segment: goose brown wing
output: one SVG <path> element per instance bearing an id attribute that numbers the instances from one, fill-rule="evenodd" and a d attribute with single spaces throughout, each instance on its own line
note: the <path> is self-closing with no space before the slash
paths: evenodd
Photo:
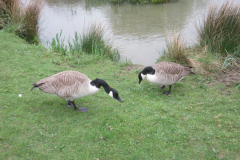
<path id="1" fill-rule="evenodd" d="M 180 75 L 181 75 L 181 74 L 183 71 L 183 66 L 175 63 L 169 62 L 161 62 L 159 63 L 158 63 L 152 66 L 157 72 L 164 72 L 165 74 L 176 75 L 174 74 Z"/>
<path id="2" fill-rule="evenodd" d="M 65 90 L 69 92 L 75 92 L 78 88 L 78 86 L 85 82 L 89 80 L 89 78 L 85 75 L 79 72 L 73 71 L 65 71 L 43 79 L 35 83 L 38 87 L 38 88 L 44 92 L 54 94 L 58 94 L 59 90 Z"/>

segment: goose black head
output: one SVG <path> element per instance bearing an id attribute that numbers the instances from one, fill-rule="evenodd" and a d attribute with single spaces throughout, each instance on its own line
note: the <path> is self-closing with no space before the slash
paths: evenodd
<path id="1" fill-rule="evenodd" d="M 139 74 L 138 76 L 139 80 L 139 85 L 143 79 L 148 75 L 146 74 L 150 74 L 154 75 L 155 73 L 155 69 L 153 69 L 153 68 L 149 66 L 150 67 L 145 67 Z"/>
<path id="2" fill-rule="evenodd" d="M 118 92 L 114 89 L 109 86 L 104 80 L 96 78 L 96 79 L 90 82 L 90 84 L 97 87 L 98 88 L 100 88 L 102 86 L 107 94 L 113 98 L 117 99 L 118 101 L 123 102 L 119 96 Z"/>
<path id="3" fill-rule="evenodd" d="M 110 88 L 107 92 L 105 89 L 106 93 L 110 94 L 108 95 L 111 96 L 113 98 L 114 98 L 122 103 L 123 102 L 119 96 L 118 92 L 114 89 L 110 87 L 108 88 Z M 109 91 L 110 92 L 108 92 L 108 91 Z"/>

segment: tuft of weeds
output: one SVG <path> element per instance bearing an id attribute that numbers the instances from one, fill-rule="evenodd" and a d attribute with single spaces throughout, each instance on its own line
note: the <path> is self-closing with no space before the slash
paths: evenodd
<path id="1" fill-rule="evenodd" d="M 61 37 L 62 31 L 59 31 L 59 33 L 57 33 L 55 38 L 53 38 L 51 42 L 48 41 L 47 43 L 54 51 L 59 53 L 63 56 L 68 56 L 71 60 L 72 56 L 73 56 L 78 59 L 78 63 L 80 63 L 79 55 L 80 56 L 88 55 L 92 55 L 96 60 L 96 57 L 103 57 L 112 58 L 114 62 L 118 62 L 120 59 L 120 54 L 118 50 L 118 49 L 112 47 L 110 43 L 110 38 L 104 38 L 105 32 L 104 28 L 100 25 L 98 25 L 94 24 L 89 30 L 85 31 L 82 35 L 75 32 L 75 36 L 71 41 L 70 37 L 67 41 L 67 45 L 66 46 L 64 42 L 65 40 L 64 36 L 63 38 Z"/>
<path id="2" fill-rule="evenodd" d="M 221 70 L 223 70 L 236 61 L 235 57 L 234 56 L 235 52 L 233 55 L 229 55 L 229 54 L 226 49 L 227 56 L 225 58 L 224 62 L 223 62 Z"/>
<path id="3" fill-rule="evenodd" d="M 64 56 L 65 55 L 66 55 L 67 50 L 67 46 L 64 45 L 64 40 L 65 38 L 62 39 L 61 37 L 62 33 L 62 30 L 61 30 L 56 34 L 55 38 L 52 38 L 52 42 L 47 41 L 47 45 L 50 45 L 52 50 L 59 53 Z"/>
<path id="4" fill-rule="evenodd" d="M 168 35 L 166 38 L 166 50 L 165 48 L 163 56 L 158 59 L 158 61 L 161 61 L 163 59 L 177 63 L 183 64 L 186 65 L 191 65 L 191 63 L 186 52 L 186 48 L 187 44 L 185 40 L 182 38 L 182 34 L 180 33 L 174 32 L 173 38 L 172 38 Z"/>
<path id="5" fill-rule="evenodd" d="M 225 50 L 225 49 L 231 52 L 239 45 L 240 41 L 240 3 L 236 4 L 232 2 L 226 1 L 220 6 L 215 3 L 211 4 L 207 13 L 208 14 L 204 16 L 204 19 L 203 24 L 199 26 L 197 24 L 196 26 L 198 37 L 199 44 L 203 47 L 203 46 L 207 46 L 209 51 L 213 53 L 216 52 L 221 54 L 225 56 L 227 56 Z"/>
<path id="6" fill-rule="evenodd" d="M 118 62 L 120 59 L 120 54 L 118 50 L 118 48 L 117 50 L 116 48 L 112 50 L 113 57 L 113 61 L 116 62 Z"/>

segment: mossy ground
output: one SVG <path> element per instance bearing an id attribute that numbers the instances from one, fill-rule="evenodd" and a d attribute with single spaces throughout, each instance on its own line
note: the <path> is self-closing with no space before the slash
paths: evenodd
<path id="1" fill-rule="evenodd" d="M 196 74 L 188 76 L 173 86 L 170 96 L 164 95 L 157 85 L 152 85 L 145 81 L 138 85 L 138 74 L 142 67 L 130 67 L 123 63 L 116 63 L 103 57 L 93 58 L 87 56 L 79 63 L 75 63 L 74 59 L 64 58 L 42 46 L 30 45 L 14 35 L 0 31 L 0 140 L 0 159 L 92 159 L 96 158 L 103 159 L 240 159 L 240 146 L 239 142 L 240 132 L 239 126 L 240 114 L 240 95 L 239 84 L 228 87 L 223 83 L 217 81 L 212 85 L 208 85 L 214 79 Z M 56 96 L 44 93 L 36 89 L 30 91 L 34 82 L 46 77 L 65 70 L 75 70 L 84 73 L 91 79 L 100 78 L 106 80 L 111 87 L 117 89 L 124 103 L 120 103 L 107 95 L 103 89 L 97 94 L 76 100 L 77 104 L 89 108 L 88 113 L 77 112 L 70 108 L 66 108 L 66 101 Z"/>

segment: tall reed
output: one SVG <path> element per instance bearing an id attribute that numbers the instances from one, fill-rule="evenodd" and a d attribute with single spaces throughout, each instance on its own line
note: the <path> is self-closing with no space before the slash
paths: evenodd
<path id="1" fill-rule="evenodd" d="M 39 25 L 39 20 L 41 13 L 43 7 L 42 2 L 41 0 L 34 0 L 36 1 L 32 1 L 29 3 L 24 11 L 23 21 L 24 25 L 23 26 L 21 34 L 20 32 L 20 36 L 21 36 L 27 40 L 27 41 L 32 42 L 36 39 L 40 31 Z"/>
<path id="2" fill-rule="evenodd" d="M 41 0 L 37 0 L 31 1 L 25 6 L 24 7 L 20 0 L 1 0 L 0 2 L 1 8 L 3 12 L 2 12 L 1 16 L 4 17 L 4 22 L 3 29 L 4 27 L 7 31 L 16 33 L 19 36 L 27 40 L 28 42 L 33 43 L 37 41 L 38 41 L 38 35 L 40 30 L 39 29 L 38 22 L 43 6 L 42 2 Z"/>
<path id="3" fill-rule="evenodd" d="M 221 54 L 226 56 L 226 54 L 225 50 L 228 50 L 229 52 L 234 51 L 234 50 L 240 43 L 240 4 L 235 4 L 232 2 L 226 1 L 220 6 L 215 3 L 211 4 L 207 13 L 208 14 L 204 16 L 204 19 L 203 24 L 199 26 L 197 24 L 196 26 L 198 34 L 198 39 L 199 43 L 203 48 L 203 46 L 207 46 L 209 50 L 209 51 L 214 52 L 221 53 Z"/>

